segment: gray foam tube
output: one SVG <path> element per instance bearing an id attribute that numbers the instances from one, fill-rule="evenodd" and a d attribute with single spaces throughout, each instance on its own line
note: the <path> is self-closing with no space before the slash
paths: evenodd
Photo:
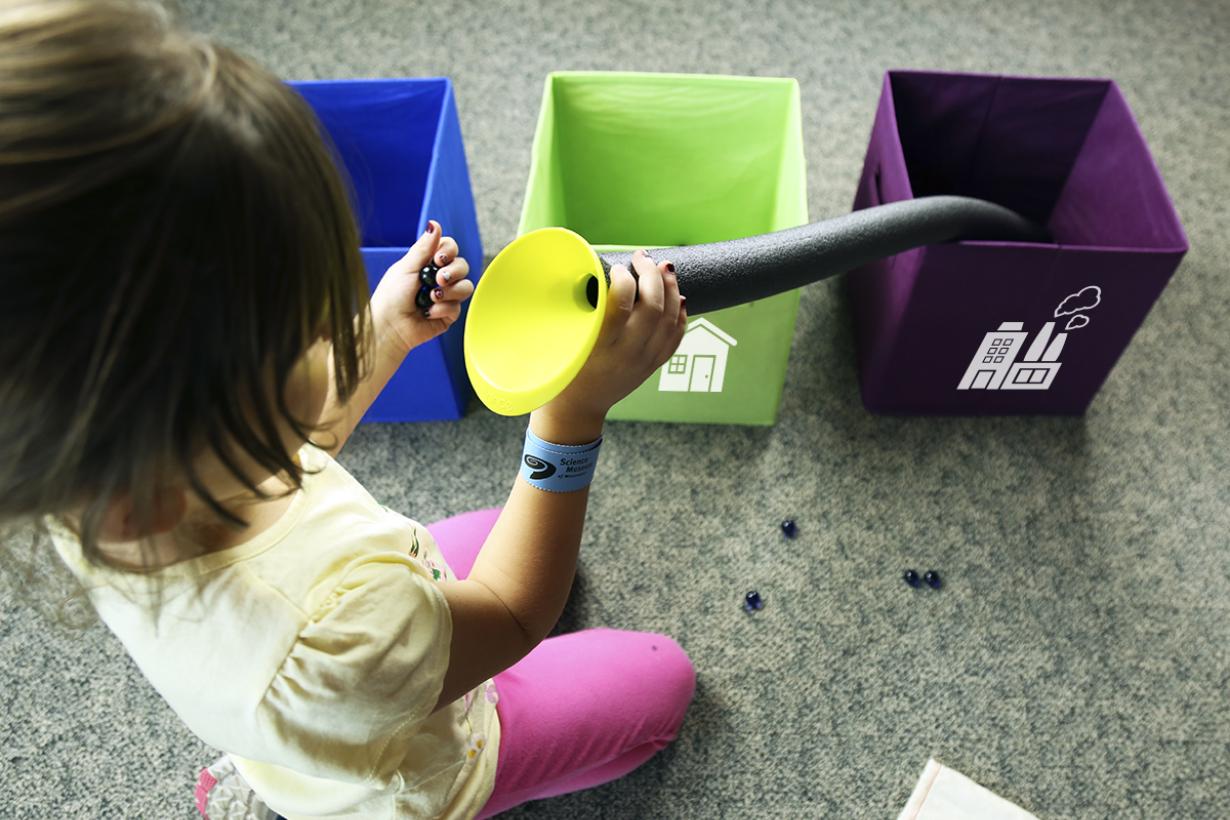
<path id="1" fill-rule="evenodd" d="M 653 259 L 674 263 L 681 294 L 687 297 L 689 316 L 713 311 L 774 295 L 857 268 L 865 263 L 917 247 L 959 239 L 1050 243 L 1049 231 L 1009 209 L 980 199 L 952 196 L 931 196 L 874 206 L 836 218 L 776 232 L 722 242 L 652 250 Z M 631 253 L 601 253 L 599 257 L 609 281 L 609 269 L 616 264 L 630 265 Z"/>

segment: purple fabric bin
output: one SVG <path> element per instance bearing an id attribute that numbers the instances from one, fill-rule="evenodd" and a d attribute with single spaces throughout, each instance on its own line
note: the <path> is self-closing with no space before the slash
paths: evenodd
<path id="1" fill-rule="evenodd" d="M 854 208 L 936 194 L 977 196 L 1014 209 L 1048 226 L 1056 244 L 968 241 L 919 248 L 865 266 L 846 277 L 855 312 L 863 402 L 873 412 L 916 414 L 1083 414 L 1187 251 L 1187 239 L 1157 168 L 1120 89 L 1112 80 L 1009 77 L 891 70 L 886 73 Z"/>

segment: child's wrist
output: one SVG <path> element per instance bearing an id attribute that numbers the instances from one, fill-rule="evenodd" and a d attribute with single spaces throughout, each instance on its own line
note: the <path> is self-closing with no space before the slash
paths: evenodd
<path id="1" fill-rule="evenodd" d="M 529 426 L 533 434 L 544 441 L 567 446 L 586 444 L 594 441 L 601 437 L 606 414 L 589 411 L 578 411 L 549 404 L 531 412 Z"/>
<path id="2" fill-rule="evenodd" d="M 526 431 L 520 475 L 525 482 L 542 491 L 554 493 L 570 493 L 586 489 L 592 482 L 600 452 L 602 438 L 575 445 L 564 445 L 543 440 L 531 428 Z"/>
<path id="3" fill-rule="evenodd" d="M 412 347 L 405 339 L 397 327 L 395 310 L 384 304 L 386 300 L 380 298 L 380 293 L 375 293 L 372 298 L 370 305 L 372 321 L 372 337 L 375 343 L 377 357 L 387 356 L 396 358 L 399 362 L 408 354 Z"/>

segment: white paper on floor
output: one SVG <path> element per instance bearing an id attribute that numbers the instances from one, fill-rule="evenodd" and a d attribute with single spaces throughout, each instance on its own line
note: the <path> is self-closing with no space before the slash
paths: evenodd
<path id="1" fill-rule="evenodd" d="M 950 768 L 930 759 L 898 820 L 1038 820 L 1035 816 Z"/>

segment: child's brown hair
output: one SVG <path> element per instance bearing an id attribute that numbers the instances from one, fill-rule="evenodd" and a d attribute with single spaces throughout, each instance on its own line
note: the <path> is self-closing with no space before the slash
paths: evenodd
<path id="1" fill-rule="evenodd" d="M 253 481 L 233 466 L 239 453 L 298 485 L 301 473 L 276 432 L 280 418 L 307 439 L 315 420 L 293 418 L 280 388 L 314 338 L 331 337 L 336 395 L 348 397 L 361 377 L 365 362 L 367 285 L 345 187 L 309 106 L 276 77 L 243 57 L 178 27 L 160 4 L 131 0 L 0 0 L 0 524 L 22 527 L 52 516 L 83 509 L 78 530 L 86 559 L 99 564 L 98 529 L 110 498 L 131 494 L 139 520 L 156 487 L 169 478 L 185 483 L 222 517 L 236 521 L 203 486 L 192 463 L 208 447 L 257 495 Z"/>

